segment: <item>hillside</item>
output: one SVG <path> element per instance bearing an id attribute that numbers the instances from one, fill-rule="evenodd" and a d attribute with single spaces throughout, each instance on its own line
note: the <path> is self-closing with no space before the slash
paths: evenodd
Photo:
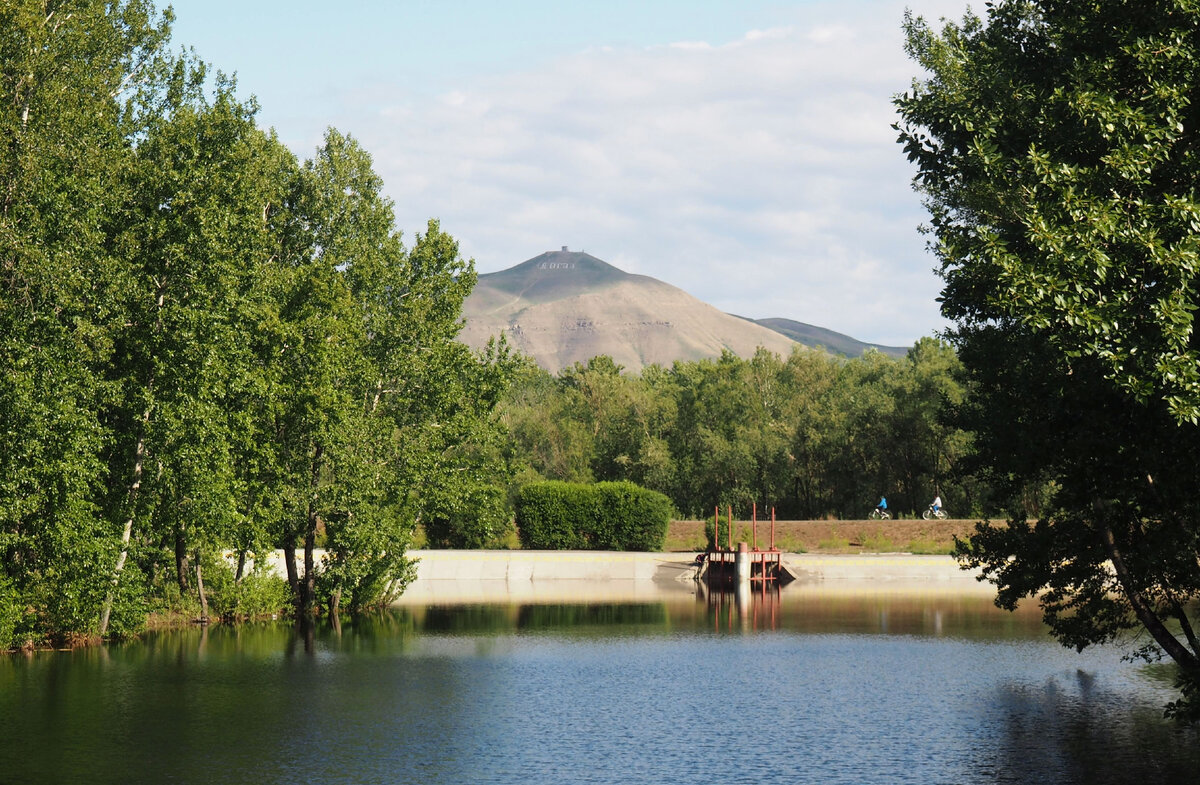
<path id="1" fill-rule="evenodd" d="M 718 357 L 725 349 L 747 358 L 761 346 L 786 358 L 797 345 L 792 339 L 753 322 L 726 314 L 677 288 L 647 276 L 629 274 L 589 254 L 564 250 L 547 252 L 504 271 L 480 275 L 475 289 L 464 305 L 465 327 L 460 339 L 476 349 L 485 345 L 489 337 L 505 332 L 514 345 L 552 373 L 603 353 L 628 370 L 637 372 L 647 365 Z"/>
<path id="2" fill-rule="evenodd" d="M 828 329 L 783 318 L 767 318 L 750 321 L 773 330 L 806 346 L 823 348 L 832 353 L 852 357 L 859 357 L 865 350 L 874 349 L 885 355 L 898 358 L 906 355 L 909 348 L 866 343 L 840 333 Z"/>

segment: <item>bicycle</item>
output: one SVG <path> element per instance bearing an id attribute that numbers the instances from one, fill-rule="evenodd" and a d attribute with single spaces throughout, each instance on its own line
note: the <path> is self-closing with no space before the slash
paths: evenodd
<path id="1" fill-rule="evenodd" d="M 947 518 L 947 514 L 943 508 L 934 509 L 934 508 L 931 504 L 922 514 L 922 518 L 925 520 L 930 520 L 934 518 L 941 519 Z"/>
<path id="2" fill-rule="evenodd" d="M 885 509 L 876 508 L 870 513 L 869 518 L 879 520 L 887 520 L 891 518 L 890 513 Z"/>

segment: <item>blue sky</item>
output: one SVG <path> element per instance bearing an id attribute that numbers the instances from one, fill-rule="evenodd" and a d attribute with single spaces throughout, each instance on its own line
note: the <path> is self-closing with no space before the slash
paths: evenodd
<path id="1" fill-rule="evenodd" d="M 217 69 L 237 74 L 240 94 L 257 96 L 261 117 L 302 159 L 311 156 L 329 125 L 356 137 L 372 155 L 396 209 L 398 227 L 410 238 L 435 216 L 482 272 L 500 270 L 562 245 L 591 253 L 631 272 L 655 276 L 729 312 L 751 317 L 785 317 L 826 327 L 869 341 L 903 346 L 944 327 L 935 299 L 940 287 L 918 226 L 925 219 L 893 130 L 890 96 L 906 88 L 917 71 L 901 51 L 900 23 L 906 6 L 931 19 L 960 16 L 967 3 L 954 0 L 761 1 L 509 2 L 175 0 L 174 46 L 190 46 Z"/>

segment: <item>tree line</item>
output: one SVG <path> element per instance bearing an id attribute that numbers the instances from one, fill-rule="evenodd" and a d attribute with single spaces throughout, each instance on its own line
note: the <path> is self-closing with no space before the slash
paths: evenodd
<path id="1" fill-rule="evenodd" d="M 500 410 L 511 440 L 509 459 L 515 479 L 540 478 L 581 482 L 627 480 L 668 495 L 681 516 L 696 518 L 711 515 L 715 505 L 732 505 L 739 515 L 748 515 L 752 503 L 791 519 L 864 518 L 883 494 L 894 511 L 918 515 L 939 492 L 948 508 L 965 516 L 983 514 L 989 503 L 989 489 L 959 471 L 973 444 L 970 432 L 938 416 L 961 403 L 965 392 L 957 356 L 945 342 L 925 337 L 899 360 L 874 351 L 853 359 L 800 348 L 784 359 L 763 349 L 749 359 L 726 353 L 721 358 L 647 367 L 639 374 L 627 374 L 606 355 L 575 365 L 554 376 L 533 366 L 520 373 Z"/>
<path id="2" fill-rule="evenodd" d="M 0 6 L 0 385 L 0 648 L 26 640 L 65 640 L 137 630 L 170 596 L 194 596 L 207 616 L 206 574 L 214 585 L 252 583 L 272 548 L 283 548 L 291 603 L 298 614 L 375 604 L 403 586 L 409 568 L 404 554 L 418 520 L 449 498 L 470 498 L 486 455 L 468 446 L 490 440 L 509 362 L 502 346 L 478 356 L 456 341 L 460 309 L 475 280 L 474 269 L 435 221 L 405 245 L 367 153 L 350 137 L 331 129 L 311 159 L 301 161 L 256 121 L 254 102 L 237 98 L 235 83 L 187 54 L 169 52 L 171 15 L 142 0 L 37 2 Z M 318 543 L 329 553 L 323 570 L 313 560 Z"/>

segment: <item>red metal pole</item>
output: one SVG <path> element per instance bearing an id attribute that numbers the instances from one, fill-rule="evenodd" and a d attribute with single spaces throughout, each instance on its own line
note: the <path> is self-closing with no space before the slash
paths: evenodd
<path id="1" fill-rule="evenodd" d="M 713 551 L 719 550 L 719 505 L 715 505 L 714 510 L 714 528 Z"/>
<path id="2" fill-rule="evenodd" d="M 776 515 L 775 508 L 772 506 L 771 517 L 772 526 L 771 531 L 771 548 L 773 551 L 776 549 L 775 542 L 775 525 Z"/>
<path id="3" fill-rule="evenodd" d="M 757 531 L 756 508 L 756 502 L 752 502 L 752 541 L 753 549 L 757 552 Z"/>
<path id="4" fill-rule="evenodd" d="M 728 518 L 727 522 L 728 534 L 728 546 L 731 553 L 733 549 L 732 538 L 732 514 L 731 505 L 727 505 L 727 514 Z"/>

